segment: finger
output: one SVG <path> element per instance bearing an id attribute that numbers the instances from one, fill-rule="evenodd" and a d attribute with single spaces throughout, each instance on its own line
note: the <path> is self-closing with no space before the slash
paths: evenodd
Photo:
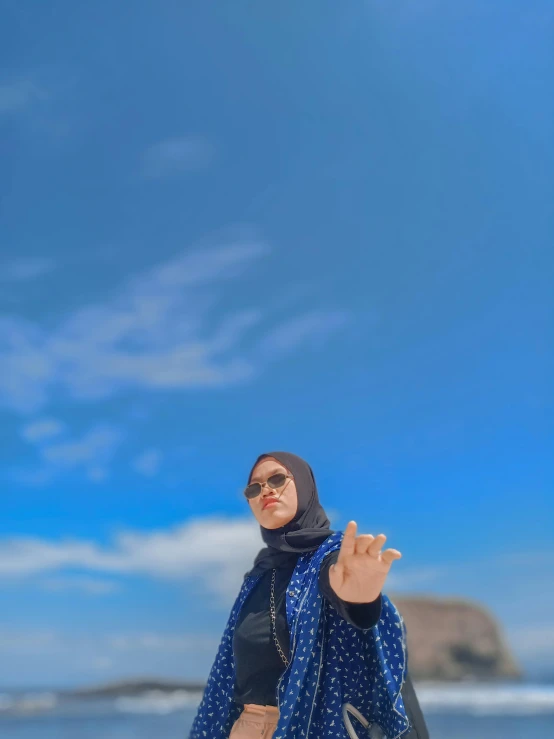
<path id="1" fill-rule="evenodd" d="M 385 541 L 387 537 L 383 534 L 379 534 L 370 545 L 367 552 L 373 556 L 378 556 Z"/>
<path id="2" fill-rule="evenodd" d="M 345 557 L 353 554 L 355 550 L 355 542 L 357 526 L 356 521 L 350 521 L 346 527 L 339 552 L 338 560 L 337 561 L 342 563 Z"/>
<path id="3" fill-rule="evenodd" d="M 395 559 L 399 559 L 403 556 L 397 549 L 388 549 L 382 553 L 382 560 L 386 562 L 387 564 L 391 564 Z"/>
<path id="4" fill-rule="evenodd" d="M 344 566 L 337 559 L 337 562 L 331 565 L 330 570 L 330 572 L 333 571 L 334 575 L 338 576 L 340 580 L 340 582 L 342 582 L 344 574 Z"/>
<path id="5" fill-rule="evenodd" d="M 355 553 L 359 553 L 362 554 L 366 553 L 370 545 L 374 539 L 374 535 L 360 535 L 356 538 L 355 545 Z"/>

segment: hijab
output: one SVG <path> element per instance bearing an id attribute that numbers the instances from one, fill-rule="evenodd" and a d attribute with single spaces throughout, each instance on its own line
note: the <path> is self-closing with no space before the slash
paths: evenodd
<path id="1" fill-rule="evenodd" d="M 267 545 L 259 551 L 254 561 L 254 567 L 245 576 L 259 574 L 269 569 L 294 565 L 301 553 L 316 550 L 324 540 L 334 532 L 329 528 L 330 522 L 319 500 L 316 484 L 312 469 L 306 461 L 294 454 L 286 452 L 269 452 L 260 455 L 252 467 L 248 479 L 248 483 L 257 464 L 263 459 L 269 457 L 274 458 L 293 475 L 296 487 L 298 501 L 296 513 L 292 520 L 283 526 L 276 529 L 269 529 L 260 525 L 262 538 Z"/>

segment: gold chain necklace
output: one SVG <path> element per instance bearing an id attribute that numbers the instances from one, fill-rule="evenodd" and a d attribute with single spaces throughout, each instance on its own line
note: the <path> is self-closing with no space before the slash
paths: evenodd
<path id="1" fill-rule="evenodd" d="M 270 600 L 270 611 L 273 634 L 274 640 L 278 651 L 282 659 L 286 666 L 289 666 L 289 661 L 285 655 L 278 640 L 276 632 L 276 614 L 274 592 L 275 585 L 276 569 L 273 569 L 272 572 L 271 591 Z"/>

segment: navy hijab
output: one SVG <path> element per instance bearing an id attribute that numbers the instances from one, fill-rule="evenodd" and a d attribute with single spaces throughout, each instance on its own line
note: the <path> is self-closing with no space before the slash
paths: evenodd
<path id="1" fill-rule="evenodd" d="M 244 576 L 260 574 L 269 569 L 294 565 L 301 553 L 316 550 L 324 540 L 334 532 L 329 528 L 330 522 L 319 500 L 315 479 L 310 465 L 304 460 L 296 455 L 286 452 L 269 452 L 260 455 L 252 467 L 248 479 L 249 483 L 255 467 L 263 459 L 269 457 L 276 459 L 293 475 L 297 492 L 298 502 L 296 514 L 290 522 L 276 529 L 268 529 L 260 525 L 262 538 L 267 545 L 259 551 L 254 561 L 254 567 Z"/>

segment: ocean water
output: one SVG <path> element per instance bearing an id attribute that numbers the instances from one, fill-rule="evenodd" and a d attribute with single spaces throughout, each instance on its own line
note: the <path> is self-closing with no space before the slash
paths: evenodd
<path id="1" fill-rule="evenodd" d="M 198 704 L 199 696 L 180 691 L 162 693 L 154 691 L 133 698 L 97 699 L 76 700 L 64 698 L 54 693 L 0 694 L 0 739 L 186 739 Z M 416 689 L 432 739 L 554 739 L 554 685 L 544 684 L 467 684 L 452 686 L 436 684 L 416 684 Z"/>

